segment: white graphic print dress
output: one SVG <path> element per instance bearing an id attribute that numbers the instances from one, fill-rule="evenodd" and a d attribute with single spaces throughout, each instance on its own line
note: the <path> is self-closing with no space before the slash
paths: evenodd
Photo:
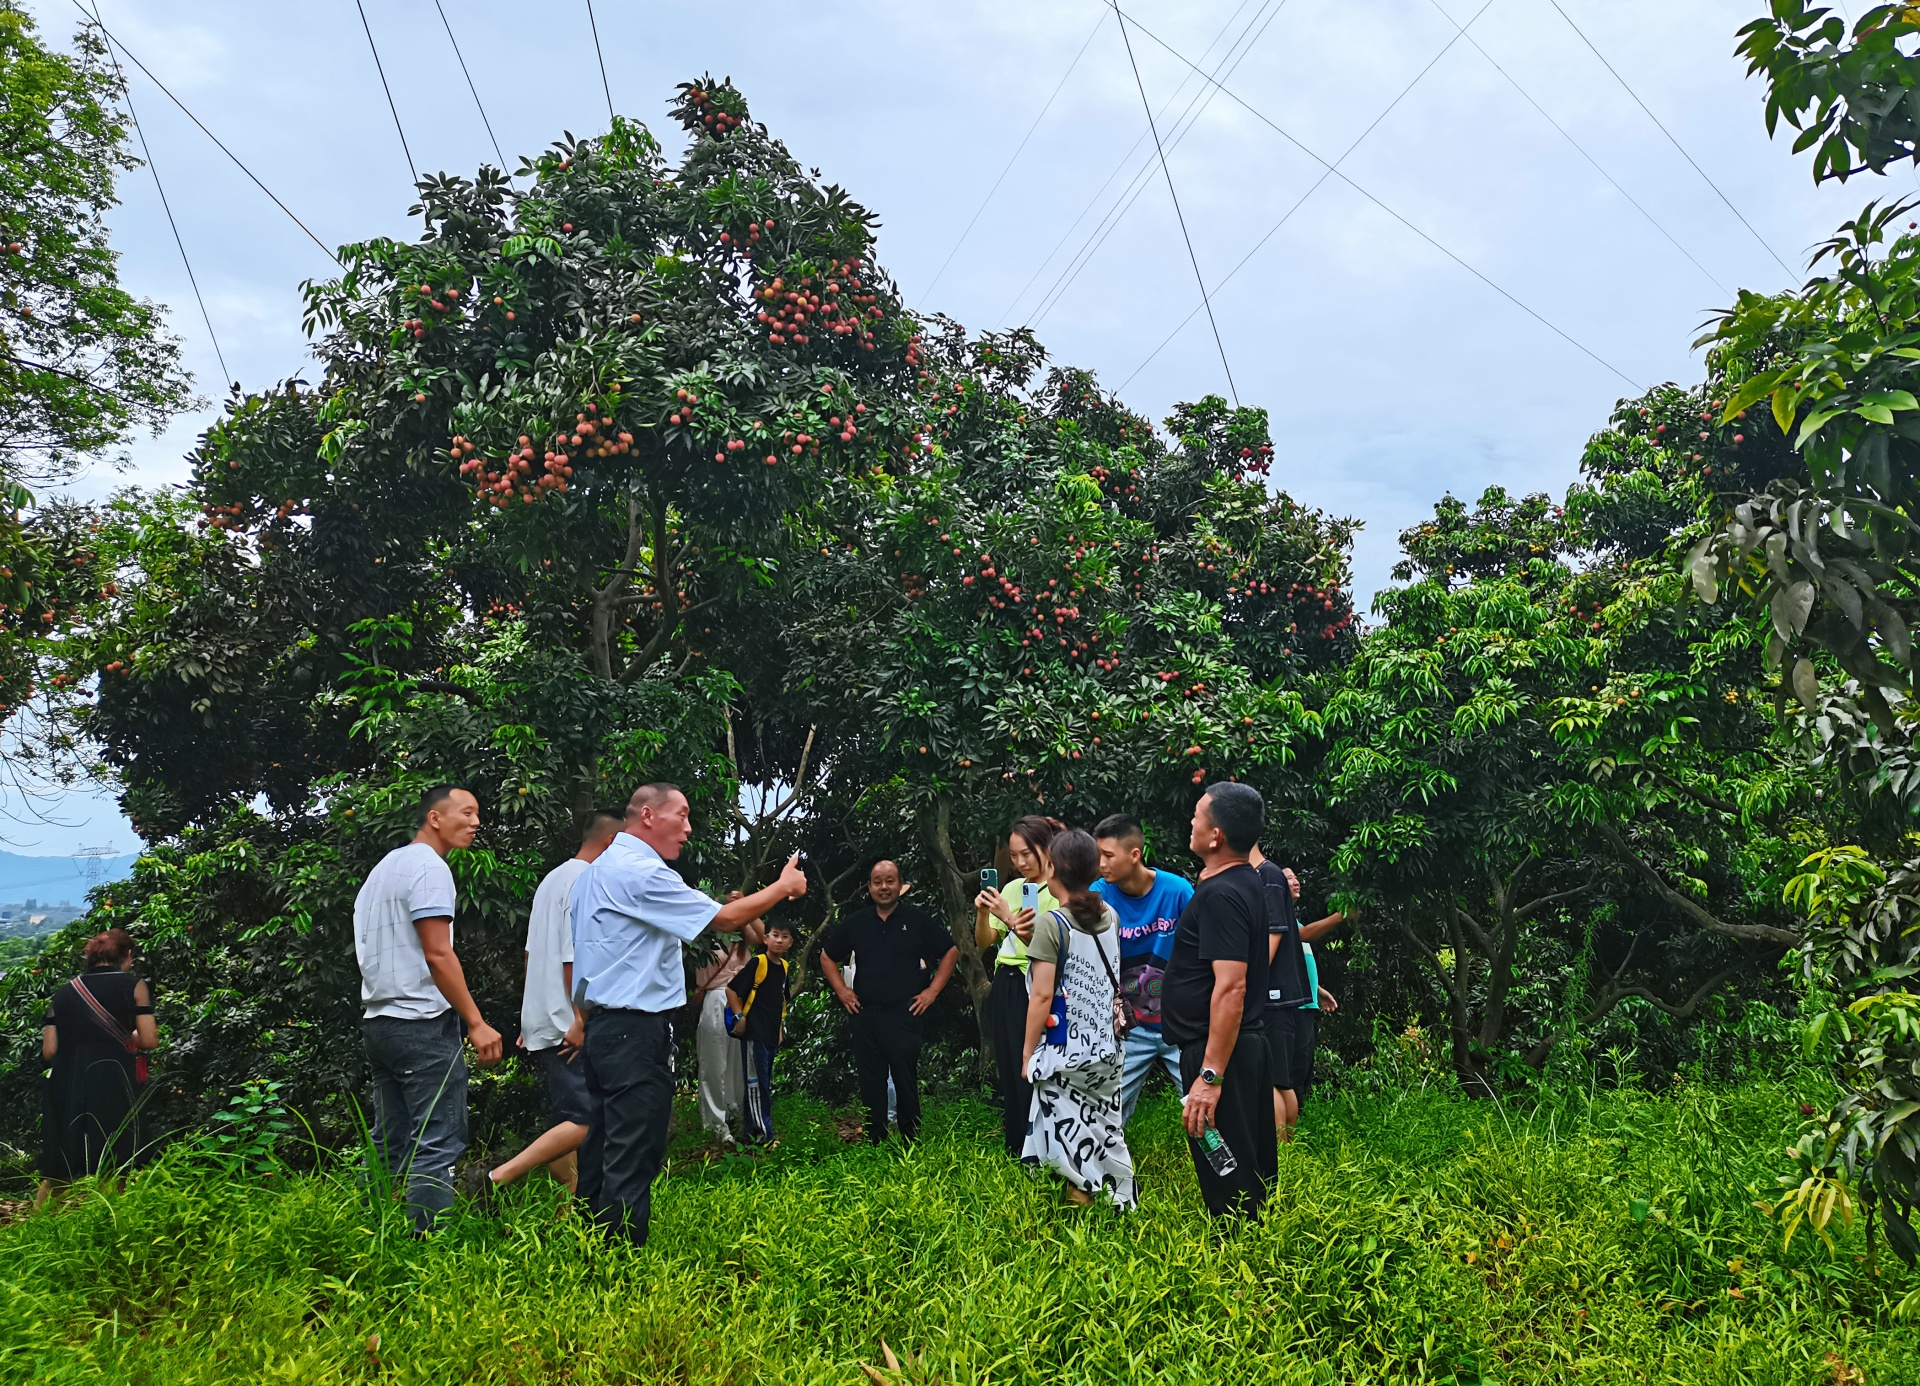
<path id="1" fill-rule="evenodd" d="M 1067 1041 L 1065 1047 L 1037 1044 L 1027 1075 L 1034 1084 L 1024 1162 L 1053 1169 L 1070 1185 L 1092 1195 L 1103 1191 L 1118 1207 L 1131 1208 L 1136 1202 L 1134 1170 L 1124 1135 L 1121 1108 L 1122 1045 L 1113 1030 L 1114 988 L 1109 976 L 1118 972 L 1118 932 L 1112 919 L 1102 932 L 1093 935 L 1073 925 L 1065 910 L 1052 910 L 1041 926 L 1063 931 L 1068 942 L 1062 970 L 1067 1004 Z"/>

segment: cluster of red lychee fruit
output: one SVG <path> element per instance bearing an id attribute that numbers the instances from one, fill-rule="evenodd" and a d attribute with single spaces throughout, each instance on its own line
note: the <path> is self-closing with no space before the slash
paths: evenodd
<path id="1" fill-rule="evenodd" d="M 884 315 L 877 305 L 878 294 L 864 289 L 857 273 L 862 264 L 857 257 L 830 262 L 825 275 L 801 274 L 790 283 L 784 276 L 777 276 L 753 294 L 765 306 L 756 313 L 756 320 L 766 327 L 770 345 L 808 345 L 814 333 L 823 330 L 831 335 L 853 339 L 863 351 L 874 350 L 871 323 Z"/>
<path id="2" fill-rule="evenodd" d="M 437 295 L 431 285 L 423 283 L 417 286 L 415 291 L 418 296 L 428 300 L 427 306 L 436 313 L 447 314 L 458 314 L 460 291 L 457 287 L 449 287 Z M 424 318 L 412 317 L 405 320 L 404 326 L 417 339 L 423 338 L 430 323 Z"/>
<path id="3" fill-rule="evenodd" d="M 744 120 L 743 116 L 725 110 L 713 103 L 713 93 L 696 87 L 688 92 L 687 100 L 692 107 L 700 110 L 700 123 L 716 135 L 723 135 L 740 126 Z"/>
<path id="4" fill-rule="evenodd" d="M 602 414 L 597 404 L 588 403 L 569 429 L 564 428 L 555 433 L 551 446 L 538 451 L 531 435 L 520 435 L 497 470 L 483 454 L 477 444 L 457 434 L 451 441 L 448 454 L 459 464 L 460 474 L 473 478 L 482 496 L 497 508 L 510 504 L 516 496 L 528 505 L 548 491 L 565 493 L 574 474 L 572 463 L 574 453 L 560 449 L 570 448 L 586 456 L 598 458 L 630 453 L 634 445 L 633 435 Z"/>

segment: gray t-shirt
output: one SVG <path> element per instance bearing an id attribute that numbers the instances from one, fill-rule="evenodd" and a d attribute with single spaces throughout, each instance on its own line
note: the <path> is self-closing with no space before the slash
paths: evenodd
<path id="1" fill-rule="evenodd" d="M 455 885 L 449 866 L 430 845 L 415 842 L 391 851 L 372 871 L 356 896 L 354 911 L 355 948 L 361 971 L 364 1016 L 430 1020 L 444 1013 L 450 1005 L 430 976 L 415 922 L 432 916 L 452 919 L 455 911 Z"/>
<path id="2" fill-rule="evenodd" d="M 588 863 L 576 857 L 560 864 L 541 881 L 532 904 L 526 940 L 527 966 L 520 1021 L 522 1039 L 530 1052 L 558 1047 L 573 1019 L 573 1007 L 565 981 L 564 967 L 575 959 L 569 894 Z"/>

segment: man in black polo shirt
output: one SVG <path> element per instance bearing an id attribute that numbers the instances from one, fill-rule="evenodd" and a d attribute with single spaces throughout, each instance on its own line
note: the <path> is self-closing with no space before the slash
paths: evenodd
<path id="1" fill-rule="evenodd" d="M 1268 984 L 1267 885 L 1247 860 L 1264 827 L 1264 804 L 1258 792 L 1240 783 L 1218 782 L 1208 787 L 1193 812 L 1189 847 L 1204 863 L 1194 895 L 1179 919 L 1163 990 L 1163 1034 L 1180 1049 L 1186 1128 L 1204 1202 L 1211 1215 L 1257 1215 L 1277 1175 L 1277 1150 L 1268 1053 L 1261 1027 Z M 1210 1127 L 1224 1143 L 1225 1150 L 1208 1151 Z"/>
<path id="2" fill-rule="evenodd" d="M 825 978 L 852 1018 L 852 1042 L 862 1102 L 867 1111 L 867 1139 L 876 1144 L 884 1141 L 887 1127 L 887 1086 L 890 1075 L 896 1091 L 898 1130 L 908 1142 L 918 1134 L 920 1111 L 916 1072 L 923 1027 L 921 1017 L 948 983 L 959 956 L 952 938 L 927 911 L 901 900 L 902 884 L 898 864 L 884 858 L 871 868 L 869 888 L 871 906 L 846 916 L 823 943 L 821 962 Z M 852 988 L 843 980 L 840 968 L 850 959 L 857 964 Z"/>

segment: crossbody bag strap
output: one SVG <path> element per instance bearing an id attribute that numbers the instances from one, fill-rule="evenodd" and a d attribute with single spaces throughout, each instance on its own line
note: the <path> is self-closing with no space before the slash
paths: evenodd
<path id="1" fill-rule="evenodd" d="M 114 1038 L 130 1054 L 138 1053 L 135 1034 L 121 1029 L 116 1019 L 93 994 L 80 977 L 75 977 L 71 984 L 90 1010 L 91 1016 L 98 1026 Z"/>
<path id="2" fill-rule="evenodd" d="M 1058 907 L 1049 912 L 1049 916 L 1061 929 L 1060 957 L 1056 967 L 1055 985 L 1053 995 L 1058 996 L 1065 994 L 1066 965 L 1071 946 L 1071 925 L 1064 911 Z"/>

